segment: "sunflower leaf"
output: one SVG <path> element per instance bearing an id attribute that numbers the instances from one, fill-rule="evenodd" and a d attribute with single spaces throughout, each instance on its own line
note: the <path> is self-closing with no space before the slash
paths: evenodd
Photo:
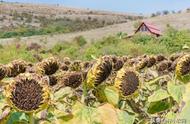
<path id="1" fill-rule="evenodd" d="M 7 124 L 27 124 L 27 123 L 29 120 L 28 116 L 24 113 L 18 112 L 14 112 L 12 113 L 11 113 L 9 118 L 8 119 Z"/>
<path id="2" fill-rule="evenodd" d="M 182 120 L 180 121 L 184 121 L 188 124 L 190 123 L 190 113 L 189 115 L 190 111 L 190 101 L 189 101 L 187 102 L 186 102 L 184 107 L 183 107 L 181 112 L 180 112 L 178 116 L 177 114 L 177 119 Z"/>
<path id="3" fill-rule="evenodd" d="M 72 89 L 69 87 L 64 87 L 66 88 L 61 88 L 61 89 L 54 93 L 54 100 L 56 101 L 61 99 L 72 93 Z"/>
<path id="4" fill-rule="evenodd" d="M 179 103 L 180 103 L 180 102 L 182 99 L 182 95 L 185 89 L 184 85 L 175 85 L 174 82 L 168 82 L 167 87 L 169 93 L 172 97 L 173 99 Z"/>
<path id="5" fill-rule="evenodd" d="M 95 108 L 90 107 L 83 105 L 82 104 L 77 102 L 73 107 L 73 111 L 74 109 L 72 117 L 68 118 L 70 117 L 64 117 L 58 118 L 58 123 L 71 124 L 81 123 L 82 124 L 100 124 L 100 119 L 99 121 L 98 116 L 97 109 Z"/>
<path id="6" fill-rule="evenodd" d="M 96 91 L 95 95 L 98 100 L 98 101 L 103 103 L 107 102 L 115 106 L 117 106 L 119 101 L 119 94 L 116 88 L 111 86 L 101 85 L 96 89 Z"/>
<path id="7" fill-rule="evenodd" d="M 152 85 L 156 83 L 160 80 L 168 76 L 163 75 L 165 76 L 162 76 L 155 78 L 152 80 L 151 80 L 145 84 L 147 84 Z"/>
<path id="8" fill-rule="evenodd" d="M 106 87 L 104 90 L 105 95 L 108 101 L 108 103 L 109 103 L 115 106 L 116 105 L 118 104 L 119 100 L 119 94 L 115 88 L 113 87 Z"/>
<path id="9" fill-rule="evenodd" d="M 104 124 L 133 124 L 135 119 L 135 116 L 134 115 L 130 115 L 126 112 L 115 108 L 110 104 L 105 104 L 101 106 L 98 109 L 99 115 L 102 121 L 101 123 Z"/>
<path id="10" fill-rule="evenodd" d="M 154 102 L 150 103 L 149 107 L 148 108 L 148 113 L 153 114 L 160 112 L 161 112 L 170 108 L 171 107 L 171 103 L 167 101 L 156 101 L 158 102 Z"/>
<path id="11" fill-rule="evenodd" d="M 148 97 L 148 102 L 152 103 L 150 102 L 156 102 L 167 98 L 170 97 L 170 96 L 166 90 L 160 89 L 156 91 L 152 94 L 152 95 Z"/>
<path id="12" fill-rule="evenodd" d="M 134 115 L 130 115 L 126 112 L 125 111 L 117 110 L 118 120 L 119 118 L 118 123 L 121 124 L 127 124 L 125 123 L 129 124 L 133 124 L 135 120 L 135 116 Z"/>
<path id="13" fill-rule="evenodd" d="M 190 90 L 190 84 L 189 82 L 186 86 L 185 84 L 185 92 L 183 94 L 183 101 L 186 102 L 190 101 L 190 96 L 189 98 Z"/>

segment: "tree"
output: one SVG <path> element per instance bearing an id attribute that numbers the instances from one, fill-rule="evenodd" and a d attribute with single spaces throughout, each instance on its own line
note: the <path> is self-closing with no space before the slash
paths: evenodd
<path id="1" fill-rule="evenodd" d="M 169 11 L 168 10 L 164 10 L 163 13 L 163 15 L 165 15 L 169 14 Z"/>
<path id="2" fill-rule="evenodd" d="M 159 12 L 156 12 L 156 15 L 159 16 L 161 15 L 161 12 L 157 11 Z"/>
<path id="3" fill-rule="evenodd" d="M 173 14 L 177 13 L 173 10 L 172 13 Z"/>
<path id="4" fill-rule="evenodd" d="M 153 17 L 158 16 L 154 13 L 152 13 L 151 17 Z"/>

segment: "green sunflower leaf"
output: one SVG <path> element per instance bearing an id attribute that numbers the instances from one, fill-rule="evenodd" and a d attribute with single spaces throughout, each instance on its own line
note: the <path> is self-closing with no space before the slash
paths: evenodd
<path id="1" fill-rule="evenodd" d="M 190 113 L 189 115 L 190 111 L 190 101 L 186 102 L 185 101 L 185 106 L 183 107 L 181 112 L 177 115 L 177 119 L 181 121 L 183 121 L 187 124 L 189 124 L 190 122 Z"/>
<path id="2" fill-rule="evenodd" d="M 69 87 L 64 87 L 66 88 L 61 88 L 61 89 L 54 93 L 54 100 L 56 101 L 61 99 L 67 96 L 72 93 L 72 89 Z"/>
<path id="3" fill-rule="evenodd" d="M 15 112 L 11 113 L 8 119 L 7 124 L 28 124 L 29 118 L 25 113 L 19 112 Z"/>
<path id="4" fill-rule="evenodd" d="M 108 102 L 109 103 L 115 106 L 116 105 L 118 104 L 119 100 L 119 93 L 116 91 L 118 90 L 113 87 L 106 87 L 104 90 L 104 92 Z"/>
<path id="5" fill-rule="evenodd" d="M 164 101 L 157 101 L 159 102 L 154 102 L 150 103 L 149 107 L 148 108 L 148 113 L 153 114 L 158 113 L 164 111 L 168 109 L 172 106 L 170 102 Z"/>
<path id="6" fill-rule="evenodd" d="M 100 124 L 100 120 L 98 119 L 98 115 L 99 115 L 96 108 L 89 107 L 84 105 L 80 103 L 76 103 L 73 107 L 73 111 L 74 109 L 72 117 L 69 118 L 69 116 L 62 116 L 62 117 L 57 119 L 58 123 L 71 124 L 78 124 L 76 123 L 83 124 Z"/>
<path id="7" fill-rule="evenodd" d="M 168 82 L 167 87 L 169 93 L 172 97 L 173 99 L 179 103 L 180 103 L 181 99 L 182 101 L 182 96 L 184 92 L 185 88 L 184 85 L 175 85 L 175 83 L 173 82 Z"/>
<path id="8" fill-rule="evenodd" d="M 156 91 L 152 94 L 152 95 L 148 97 L 148 102 L 152 103 L 150 102 L 156 102 L 167 98 L 170 97 L 170 96 L 166 90 L 160 89 Z"/>

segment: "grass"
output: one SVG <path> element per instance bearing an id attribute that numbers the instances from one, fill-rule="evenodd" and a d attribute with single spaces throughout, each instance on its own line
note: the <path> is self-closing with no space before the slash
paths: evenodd
<path id="1" fill-rule="evenodd" d="M 28 46 L 19 44 L 19 42 L 11 45 L 5 46 L 1 46 L 0 49 L 1 54 L 0 59 L 0 63 L 6 63 L 11 61 L 15 59 L 23 59 L 29 61 L 34 62 L 38 61 L 38 57 L 43 58 L 54 55 L 62 59 L 65 57 L 68 57 L 72 59 L 89 60 L 94 59 L 92 58 L 97 57 L 105 55 L 118 55 L 116 56 L 129 55 L 136 56 L 146 54 L 160 54 L 169 55 L 173 53 L 185 51 L 189 51 L 189 49 L 183 49 L 184 44 L 185 45 L 190 46 L 190 32 L 186 30 L 187 31 L 178 31 L 172 28 L 169 28 L 167 32 L 162 36 L 158 38 L 151 36 L 139 34 L 130 39 L 122 39 L 118 36 L 111 36 L 104 38 L 101 40 L 93 42 L 87 42 L 84 37 L 81 36 L 77 37 L 71 42 L 58 43 L 50 49 L 46 50 L 47 49 L 42 47 L 42 48 L 36 51 L 37 50 L 27 50 Z"/>
<path id="2" fill-rule="evenodd" d="M 0 61 L 3 65 L 4 64 L 16 59 L 20 59 L 20 58 L 27 61 L 33 62 L 35 61 L 33 57 L 32 58 L 32 53 L 25 50 L 24 47 L 24 46 L 18 48 L 20 49 L 17 49 L 16 45 L 7 45 L 9 46 L 4 46 L 4 47 L 0 49 L 1 54 L 0 57 Z"/>
<path id="3" fill-rule="evenodd" d="M 96 20 L 84 20 L 78 19 L 72 20 L 68 18 L 58 19 L 53 19 L 41 18 L 39 19 L 41 23 L 41 24 L 39 28 L 34 27 L 26 25 L 19 26 L 11 28 L 1 29 L 0 30 L 0 38 L 5 38 L 20 37 L 24 37 L 36 35 L 42 35 L 53 34 L 66 33 L 79 31 L 83 31 L 96 28 L 103 27 L 110 24 L 107 24 L 100 22 L 102 21 Z"/>

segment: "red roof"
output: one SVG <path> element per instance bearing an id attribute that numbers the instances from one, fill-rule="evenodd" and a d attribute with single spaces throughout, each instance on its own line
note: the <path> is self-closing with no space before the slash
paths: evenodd
<path id="1" fill-rule="evenodd" d="M 161 30 L 157 27 L 152 24 L 151 24 L 147 22 L 143 22 L 139 27 L 135 33 L 137 33 L 141 27 L 141 26 L 145 25 L 150 32 L 157 35 L 161 35 Z"/>

